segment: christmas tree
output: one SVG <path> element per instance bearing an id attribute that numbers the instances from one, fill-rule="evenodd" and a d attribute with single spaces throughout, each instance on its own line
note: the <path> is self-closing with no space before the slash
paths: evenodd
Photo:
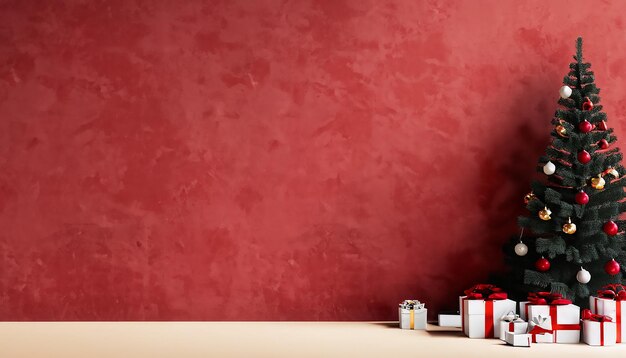
<path id="1" fill-rule="evenodd" d="M 623 227 L 624 221 L 617 219 L 626 208 L 624 188 L 626 179 L 622 176 L 625 172 L 621 164 L 622 156 L 618 148 L 612 148 L 616 141 L 613 130 L 607 127 L 607 117 L 602 108 L 590 63 L 583 62 L 582 47 L 582 38 L 578 38 L 576 44 L 576 54 L 561 88 L 559 103 L 562 107 L 556 111 L 553 120 L 552 142 L 538 162 L 538 170 L 543 178 L 532 183 L 532 191 L 523 198 L 529 214 L 518 219 L 522 234 L 513 238 L 504 248 L 507 262 L 512 268 L 511 274 L 502 282 L 516 299 L 523 299 L 528 292 L 545 291 L 557 292 L 583 306 L 587 306 L 587 297 L 605 284 L 621 282 L 626 255 Z"/>

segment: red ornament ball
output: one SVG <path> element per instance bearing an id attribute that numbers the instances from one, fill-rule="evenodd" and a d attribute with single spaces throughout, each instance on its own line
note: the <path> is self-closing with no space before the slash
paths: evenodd
<path id="1" fill-rule="evenodd" d="M 594 106 L 590 99 L 588 98 L 586 98 L 582 105 L 582 109 L 586 111 L 592 110 Z"/>
<path id="2" fill-rule="evenodd" d="M 600 122 L 597 126 L 598 129 L 604 131 L 606 131 L 608 128 L 606 123 L 607 122 L 603 120 L 603 121 Z"/>
<path id="3" fill-rule="evenodd" d="M 575 195 L 575 199 L 576 203 L 580 205 L 584 205 L 588 203 L 589 201 L 589 195 L 582 190 Z"/>
<path id="4" fill-rule="evenodd" d="M 590 162 L 591 160 L 591 155 L 585 150 L 583 150 L 579 152 L 577 156 L 579 162 L 583 164 L 586 164 Z"/>
<path id="5" fill-rule="evenodd" d="M 543 257 L 542 257 L 535 262 L 535 268 L 538 270 L 536 271 L 544 272 L 548 271 L 550 268 L 550 262 L 546 259 Z"/>
<path id="6" fill-rule="evenodd" d="M 586 120 L 582 121 L 584 122 L 579 123 L 578 127 L 580 132 L 582 133 L 586 133 L 590 132 L 593 128 L 592 124 Z"/>
<path id="7" fill-rule="evenodd" d="M 598 142 L 598 146 L 602 149 L 608 149 L 609 145 L 608 141 L 606 139 L 602 139 Z"/>
<path id="8" fill-rule="evenodd" d="M 618 232 L 618 227 L 616 223 L 612 221 L 607 221 L 603 226 L 603 230 L 607 235 L 611 236 L 615 236 Z"/>
<path id="9" fill-rule="evenodd" d="M 618 262 L 613 259 L 611 261 L 607 262 L 604 268 L 606 273 L 613 276 L 613 275 L 617 275 L 620 271 L 620 266 Z"/>

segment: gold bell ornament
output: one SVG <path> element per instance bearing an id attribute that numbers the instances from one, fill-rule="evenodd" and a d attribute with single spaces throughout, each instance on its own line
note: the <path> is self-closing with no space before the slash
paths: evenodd
<path id="1" fill-rule="evenodd" d="M 567 223 L 563 225 L 562 230 L 565 233 L 570 235 L 575 233 L 576 231 L 576 226 L 575 224 L 571 222 L 571 218 L 568 218 L 568 222 Z"/>
<path id="2" fill-rule="evenodd" d="M 531 201 L 535 199 L 536 197 L 534 193 L 530 192 L 531 193 L 526 194 L 524 198 L 524 203 L 527 204 Z"/>
<path id="3" fill-rule="evenodd" d="M 594 189 L 599 190 L 605 189 L 604 188 L 606 183 L 604 179 L 602 177 L 600 173 L 598 176 L 599 177 L 593 178 L 591 180 L 591 185 Z"/>
<path id="4" fill-rule="evenodd" d="M 556 132 L 560 137 L 567 138 L 567 132 L 566 128 L 562 125 L 557 125 L 555 129 Z"/>
<path id="5" fill-rule="evenodd" d="M 546 207 L 543 208 L 545 209 L 540 210 L 538 213 L 539 218 L 545 221 L 547 221 L 551 219 L 551 216 L 549 216 L 553 213 Z"/>

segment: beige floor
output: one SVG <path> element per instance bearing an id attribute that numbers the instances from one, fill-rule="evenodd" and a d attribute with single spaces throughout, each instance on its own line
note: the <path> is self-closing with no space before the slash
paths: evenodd
<path id="1" fill-rule="evenodd" d="M 324 357 L 464 357 L 583 357 L 588 358 L 603 355 L 615 357 L 626 355 L 626 344 L 610 347 L 592 347 L 585 345 L 538 344 L 528 348 L 506 346 L 499 340 L 470 339 L 463 337 L 459 331 L 447 331 L 435 326 L 429 326 L 429 331 L 411 331 L 397 329 L 395 323 L 357 322 L 130 322 L 117 323 L 99 322 L 11 323 L 0 323 L 0 358 L 26 357 L 30 358 L 61 357 L 65 358 L 130 357 L 136 358 L 145 357 Z"/>

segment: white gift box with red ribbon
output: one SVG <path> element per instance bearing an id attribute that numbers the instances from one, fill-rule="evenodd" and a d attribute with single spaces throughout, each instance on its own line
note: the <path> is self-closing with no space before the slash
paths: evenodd
<path id="1" fill-rule="evenodd" d="M 623 343 L 626 339 L 626 300 L 617 301 L 612 299 L 596 297 L 597 296 L 590 296 L 590 308 L 592 313 L 611 317 L 616 325 L 616 343 Z"/>
<path id="2" fill-rule="evenodd" d="M 523 310 L 530 321 L 539 316 L 546 317 L 550 317 L 552 326 L 554 343 L 580 343 L 580 308 L 574 304 L 558 305 L 547 305 L 525 304 Z"/>
<path id="3" fill-rule="evenodd" d="M 594 346 L 610 346 L 616 344 L 617 332 L 617 326 L 615 322 L 601 322 L 589 320 L 583 320 L 583 340 L 586 344 Z"/>
<path id="4" fill-rule="evenodd" d="M 512 311 L 515 312 L 516 308 L 516 302 L 509 299 L 495 300 L 469 299 L 465 296 L 460 296 L 460 303 L 462 323 L 462 328 L 465 334 L 470 338 L 500 338 L 500 332 L 501 317 Z"/>
<path id="5" fill-rule="evenodd" d="M 527 333 L 528 329 L 528 323 L 524 321 L 513 311 L 510 311 L 506 316 L 501 317 L 500 328 L 500 332 L 499 336 L 501 340 L 506 341 L 506 333 L 509 332 L 516 334 L 522 334 Z"/>

